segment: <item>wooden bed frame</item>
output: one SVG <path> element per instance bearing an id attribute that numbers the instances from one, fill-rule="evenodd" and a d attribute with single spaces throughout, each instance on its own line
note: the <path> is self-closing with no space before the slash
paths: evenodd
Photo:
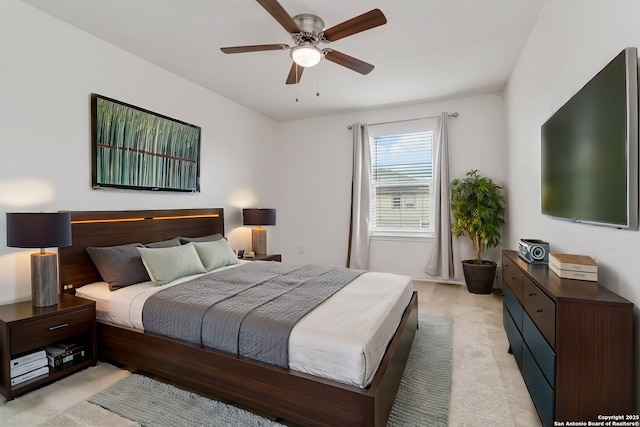
<path id="1" fill-rule="evenodd" d="M 417 295 L 415 291 L 371 385 L 365 389 L 282 368 L 150 333 L 98 322 L 98 356 L 100 360 L 149 374 L 204 395 L 225 400 L 280 419 L 308 426 L 386 426 L 417 327 Z M 141 211 L 71 211 L 73 246 L 59 249 L 61 292 L 74 292 L 75 288 L 102 279 L 84 249 L 89 246 L 109 246 L 135 242 L 146 243 L 174 238 L 178 236 L 195 237 L 219 233 L 224 235 L 224 214 L 221 208 L 208 209 L 149 210 Z"/>

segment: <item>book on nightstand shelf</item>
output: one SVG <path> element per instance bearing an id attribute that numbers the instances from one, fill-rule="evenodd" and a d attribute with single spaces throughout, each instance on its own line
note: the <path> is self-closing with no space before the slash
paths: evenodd
<path id="1" fill-rule="evenodd" d="M 10 363 L 11 368 L 17 367 L 24 364 L 40 359 L 45 358 L 46 354 L 44 350 L 40 350 L 35 352 L 31 353 L 12 359 Z"/>
<path id="2" fill-rule="evenodd" d="M 561 278 L 565 278 L 590 281 L 598 281 L 598 270 L 596 262 L 591 257 L 583 255 L 565 254 L 553 253 L 549 255 L 549 269 Z"/>
<path id="3" fill-rule="evenodd" d="M 44 350 L 40 350 L 17 358 L 11 360 L 10 365 L 10 376 L 12 379 L 18 377 L 35 370 L 47 366 L 47 358 Z M 26 382 L 26 379 L 22 380 Z"/>
<path id="4" fill-rule="evenodd" d="M 46 356 L 45 358 L 41 359 L 34 360 L 32 361 L 14 368 L 13 366 L 11 369 L 11 378 L 13 378 L 42 367 L 48 365 Z"/>
<path id="5" fill-rule="evenodd" d="M 84 346 L 73 343 L 58 343 L 46 347 L 45 349 L 49 366 L 54 367 L 60 366 L 66 363 L 80 359 L 85 356 Z"/>
<path id="6" fill-rule="evenodd" d="M 17 376 L 11 378 L 11 385 L 14 386 L 37 377 L 43 376 L 47 376 L 49 373 L 49 367 L 46 365 L 41 367 Z"/>

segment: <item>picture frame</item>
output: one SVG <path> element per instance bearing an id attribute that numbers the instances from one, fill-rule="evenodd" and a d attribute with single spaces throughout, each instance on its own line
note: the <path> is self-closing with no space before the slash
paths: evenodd
<path id="1" fill-rule="evenodd" d="M 197 126 L 104 96 L 91 93 L 91 142 L 92 164 L 92 188 L 97 189 L 113 188 L 154 191 L 200 192 L 200 148 L 201 128 Z"/>

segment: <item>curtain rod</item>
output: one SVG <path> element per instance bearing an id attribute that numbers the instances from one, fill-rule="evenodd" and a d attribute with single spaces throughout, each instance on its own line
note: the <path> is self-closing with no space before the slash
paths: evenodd
<path id="1" fill-rule="evenodd" d="M 416 118 L 400 120 L 383 122 L 373 123 L 367 125 L 369 126 L 373 126 L 387 124 L 404 122 L 421 120 L 434 118 L 438 118 L 441 116 L 437 115 L 439 116 L 432 116 Z M 447 117 L 453 117 L 455 118 L 459 116 L 459 112 L 455 112 L 447 115 L 449 116 Z M 352 125 L 349 125 L 346 129 L 351 130 L 352 129 Z"/>

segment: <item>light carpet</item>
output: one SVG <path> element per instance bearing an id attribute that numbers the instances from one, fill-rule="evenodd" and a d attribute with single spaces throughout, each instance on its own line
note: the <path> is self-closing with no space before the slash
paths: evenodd
<path id="1" fill-rule="evenodd" d="M 175 387 L 137 374 L 131 374 L 89 399 L 94 404 L 82 402 L 61 414 L 46 421 L 41 425 L 56 426 L 120 425 L 125 426 L 245 426 L 250 427 L 277 426 L 281 424 L 255 414 Z M 388 427 L 431 426 L 447 426 L 451 388 L 452 366 L 452 320 L 446 317 L 424 316 L 419 318 L 419 326 L 388 423 Z"/>

